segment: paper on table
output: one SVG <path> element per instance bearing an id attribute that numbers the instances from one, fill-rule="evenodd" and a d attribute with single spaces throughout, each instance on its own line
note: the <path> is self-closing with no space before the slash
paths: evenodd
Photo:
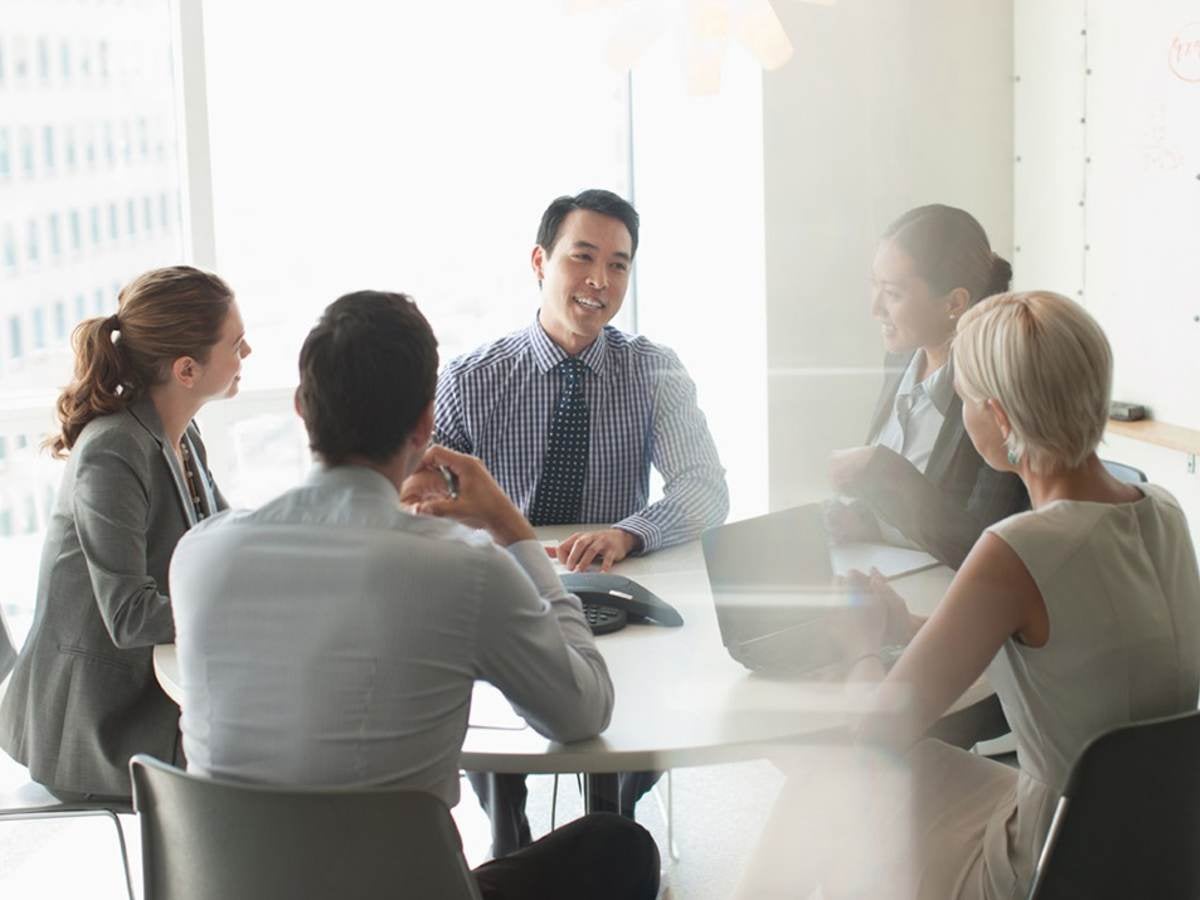
<path id="1" fill-rule="evenodd" d="M 498 688 L 486 682 L 476 682 L 473 692 L 469 718 L 469 727 L 503 730 L 522 730 L 528 727 L 526 722 L 518 715 Z"/>
<path id="2" fill-rule="evenodd" d="M 867 574 L 874 567 L 889 579 L 941 565 L 934 557 L 923 551 L 877 543 L 849 543 L 832 546 L 831 559 L 835 575 L 845 575 L 851 568 Z"/>

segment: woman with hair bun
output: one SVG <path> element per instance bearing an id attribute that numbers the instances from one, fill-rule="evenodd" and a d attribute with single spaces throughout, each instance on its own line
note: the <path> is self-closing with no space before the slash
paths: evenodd
<path id="1" fill-rule="evenodd" d="M 852 501 L 829 505 L 830 528 L 835 540 L 885 540 L 926 550 L 946 565 L 957 569 L 986 526 L 1028 506 L 1020 480 L 1011 474 L 993 472 L 975 451 L 963 428 L 961 399 L 955 394 L 950 345 L 958 319 L 972 306 L 987 296 L 1008 290 L 1012 273 L 1008 262 L 993 252 L 980 222 L 963 210 L 939 204 L 911 209 L 888 227 L 878 245 L 871 269 L 871 312 L 881 325 L 888 374 L 873 415 L 866 446 L 835 452 L 830 468 L 834 488 Z"/>
<path id="2" fill-rule="evenodd" d="M 74 331 L 75 376 L 56 402 L 61 431 L 46 443 L 54 455 L 68 459 L 41 557 L 34 623 L 18 659 L 0 710 L 0 746 L 29 769 L 31 777 L 65 800 L 129 798 L 128 759 L 135 752 L 146 752 L 170 762 L 178 757 L 178 708 L 160 689 L 153 674 L 152 646 L 175 640 L 167 579 L 168 565 L 176 543 L 193 524 L 227 506 L 208 472 L 204 445 L 192 418 L 207 401 L 237 394 L 242 360 L 251 352 L 233 293 L 218 276 L 189 267 L 152 269 L 122 289 L 116 315 L 83 321 Z"/>

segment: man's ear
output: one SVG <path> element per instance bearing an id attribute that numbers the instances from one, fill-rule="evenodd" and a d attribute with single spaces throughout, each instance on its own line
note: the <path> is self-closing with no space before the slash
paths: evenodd
<path id="1" fill-rule="evenodd" d="M 301 399 L 301 390 L 299 385 L 294 392 L 293 401 L 294 409 L 297 415 L 302 419 L 304 418 L 303 409 Z"/>
<path id="2" fill-rule="evenodd" d="M 540 244 L 534 247 L 531 253 L 531 265 L 540 288 L 544 278 L 544 270 L 545 262 L 549 255 Z"/>
<path id="3" fill-rule="evenodd" d="M 434 400 L 431 400 L 421 412 L 411 433 L 411 441 L 422 449 L 430 443 L 434 428 Z"/>
<path id="4" fill-rule="evenodd" d="M 194 385 L 199 376 L 199 365 L 194 358 L 187 356 L 176 358 L 172 365 L 171 372 L 174 379 L 186 388 L 191 389 Z"/>

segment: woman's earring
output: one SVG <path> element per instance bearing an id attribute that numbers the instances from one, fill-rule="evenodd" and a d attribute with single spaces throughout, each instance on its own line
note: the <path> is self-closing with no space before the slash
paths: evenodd
<path id="1" fill-rule="evenodd" d="M 1016 466 L 1020 460 L 1019 454 L 1014 449 L 1009 449 L 1007 453 L 1007 459 L 1010 465 Z"/>

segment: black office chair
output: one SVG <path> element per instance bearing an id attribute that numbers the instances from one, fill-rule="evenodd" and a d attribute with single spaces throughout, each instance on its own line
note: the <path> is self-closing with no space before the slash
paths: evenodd
<path id="1" fill-rule="evenodd" d="M 477 886 L 464 858 L 458 833 L 445 803 L 428 793 L 396 788 L 364 789 L 311 788 L 301 789 L 243 783 L 191 775 L 141 753 L 131 760 L 135 807 L 141 821 L 145 900 L 225 900 L 244 897 L 259 900 L 364 900 L 384 897 L 480 900 Z"/>
<path id="2" fill-rule="evenodd" d="M 1132 466 L 1125 464 L 1108 460 L 1102 460 L 1103 464 L 1110 474 L 1121 481 L 1130 484 L 1140 484 L 1148 482 L 1148 478 L 1143 471 Z"/>
<path id="3" fill-rule="evenodd" d="M 122 806 L 111 803 L 64 802 L 53 796 L 41 785 L 28 779 L 13 787 L 0 786 L 0 821 L 27 821 L 57 818 L 104 817 L 112 822 L 116 830 L 125 885 L 130 900 L 135 898 L 130 874 L 127 848 L 118 813 L 132 813 L 132 806 Z M 2 700 L 5 688 L 4 682 L 15 663 L 18 655 L 6 622 L 2 606 L 0 609 L 0 698 Z"/>
<path id="4" fill-rule="evenodd" d="M 1200 898 L 1200 713 L 1196 711 L 1117 728 L 1091 741 L 1073 767 L 1036 868 L 1028 900 L 1130 900 L 1134 898 Z"/>

